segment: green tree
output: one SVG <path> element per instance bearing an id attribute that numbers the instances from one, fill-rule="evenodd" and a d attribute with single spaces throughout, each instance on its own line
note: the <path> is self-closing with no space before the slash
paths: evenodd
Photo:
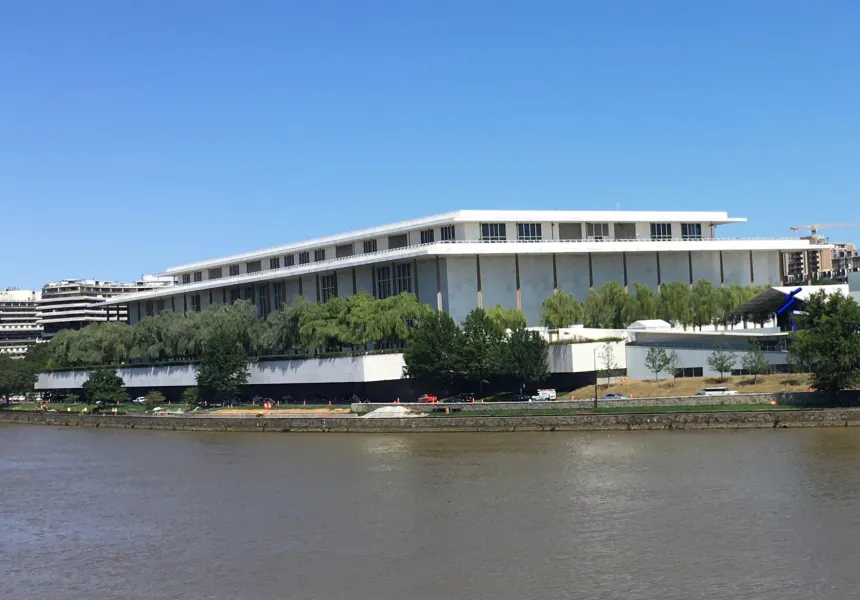
<path id="1" fill-rule="evenodd" d="M 705 325 L 710 325 L 714 320 L 718 313 L 718 302 L 715 288 L 711 282 L 707 280 L 698 280 L 694 286 L 692 292 L 693 305 L 692 324 L 700 329 Z"/>
<path id="2" fill-rule="evenodd" d="M 408 341 L 404 350 L 405 376 L 418 380 L 431 391 L 437 392 L 451 389 L 462 376 L 459 353 L 461 346 L 462 332 L 451 316 L 443 312 L 434 312 L 419 324 Z"/>
<path id="3" fill-rule="evenodd" d="M 798 319 L 800 331 L 793 333 L 789 351 L 793 362 L 806 365 L 811 369 L 812 388 L 836 396 L 840 390 L 851 389 L 860 386 L 860 305 L 852 299 L 839 293 L 827 295 L 822 291 L 808 297 L 804 305 L 805 314 Z"/>
<path id="4" fill-rule="evenodd" d="M 200 399 L 209 402 L 226 402 L 234 400 L 238 395 L 241 388 L 247 381 L 249 375 L 248 366 L 248 356 L 241 342 L 234 333 L 226 329 L 216 329 L 208 332 L 202 344 L 201 357 L 196 379 L 199 390 Z"/>
<path id="5" fill-rule="evenodd" d="M 614 345 L 609 342 L 605 342 L 597 352 L 597 357 L 599 366 L 598 375 L 601 378 L 608 379 L 612 377 L 618 369 L 618 363 L 615 358 Z"/>
<path id="6" fill-rule="evenodd" d="M 0 354 L 0 398 L 6 403 L 8 403 L 9 396 L 18 395 L 23 395 L 32 392 L 37 378 L 37 374 L 35 366 L 23 359 L 12 359 L 8 354 Z"/>
<path id="7" fill-rule="evenodd" d="M 92 370 L 87 380 L 82 386 L 84 397 L 88 403 L 102 402 L 106 404 L 112 402 L 122 402 L 127 401 L 128 395 L 124 387 L 124 383 L 114 367 L 98 367 Z"/>
<path id="8" fill-rule="evenodd" d="M 669 364 L 669 358 L 665 349 L 658 347 L 651 347 L 647 352 L 644 364 L 654 375 L 656 382 L 659 378 L 659 374 L 664 371 L 665 371 Z"/>
<path id="9" fill-rule="evenodd" d="M 671 374 L 674 381 L 677 377 L 678 370 L 682 368 L 681 365 L 681 361 L 679 353 L 673 349 L 667 353 L 667 360 L 666 371 Z"/>
<path id="10" fill-rule="evenodd" d="M 197 387 L 187 387 L 183 392 L 182 396 L 183 402 L 192 407 L 198 405 L 199 395 L 199 391 Z"/>
<path id="11" fill-rule="evenodd" d="M 540 324 L 545 327 L 552 329 L 560 329 L 569 327 L 575 324 L 583 323 L 584 317 L 584 308 L 582 304 L 576 300 L 574 295 L 557 290 L 551 295 L 544 299 L 541 305 L 541 313 Z"/>
<path id="12" fill-rule="evenodd" d="M 654 319 L 658 318 L 657 309 L 658 299 L 653 290 L 646 285 L 639 283 L 634 283 L 634 292 L 628 295 L 622 308 L 623 316 L 622 320 L 626 327 L 635 321 L 642 320 Z"/>
<path id="13" fill-rule="evenodd" d="M 160 392 L 156 390 L 151 390 L 146 394 L 145 398 L 146 406 L 151 409 L 164 404 L 166 400 L 165 396 Z"/>
<path id="14" fill-rule="evenodd" d="M 283 354 L 290 350 L 300 348 L 300 328 L 301 316 L 307 304 L 303 297 L 299 297 L 296 303 L 291 306 L 285 304 L 279 309 L 269 314 L 266 321 L 266 329 L 264 335 L 265 345 L 276 353 Z"/>
<path id="15" fill-rule="evenodd" d="M 615 282 L 609 281 L 598 289 L 590 291 L 585 304 L 585 326 L 596 328 L 619 329 L 626 327 L 624 320 L 624 307 L 628 301 L 628 297 L 622 286 Z"/>
<path id="16" fill-rule="evenodd" d="M 742 359 L 742 368 L 754 376 L 754 383 L 757 383 L 757 375 L 767 373 L 770 369 L 770 363 L 765 357 L 760 345 L 755 343 L 750 343 L 748 348 Z"/>
<path id="17" fill-rule="evenodd" d="M 680 325 L 684 326 L 685 328 L 693 323 L 693 303 L 692 292 L 690 286 L 681 282 L 666 283 L 661 285 L 658 303 L 658 312 L 659 318 L 668 322 L 675 326 Z"/>
<path id="18" fill-rule="evenodd" d="M 521 382 L 523 390 L 527 383 L 544 380 L 549 373 L 548 356 L 548 343 L 542 338 L 538 332 L 526 330 L 523 326 L 512 330 L 503 346 L 503 371 L 507 374 L 514 376 Z"/>
<path id="19" fill-rule="evenodd" d="M 527 325 L 526 314 L 520 309 L 512 308 L 508 309 L 500 305 L 496 305 L 487 309 L 487 314 L 490 319 L 504 331 L 509 330 L 515 330 L 519 328 L 525 328 Z"/>
<path id="20" fill-rule="evenodd" d="M 724 374 L 730 372 L 735 362 L 735 356 L 724 344 L 717 344 L 706 360 L 709 367 L 720 374 L 720 381 L 724 380 Z"/>
<path id="21" fill-rule="evenodd" d="M 464 374 L 467 380 L 478 384 L 479 393 L 483 394 L 483 384 L 500 371 L 504 341 L 504 334 L 499 326 L 491 320 L 483 309 L 477 308 L 469 313 L 463 323 L 463 333 L 459 355 L 461 361 L 459 370 Z"/>

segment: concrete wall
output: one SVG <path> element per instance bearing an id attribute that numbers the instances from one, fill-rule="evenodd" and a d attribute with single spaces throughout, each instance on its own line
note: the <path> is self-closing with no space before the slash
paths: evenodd
<path id="1" fill-rule="evenodd" d="M 404 365 L 402 354 L 386 354 L 357 357 L 346 357 L 255 362 L 250 364 L 248 385 L 324 383 L 389 381 L 401 379 Z M 187 387 L 196 385 L 197 365 L 175 365 L 177 366 L 131 367 L 117 369 L 127 388 Z M 89 371 L 60 371 L 40 374 L 36 386 L 36 390 L 79 389 L 89 377 Z"/>
<path id="2" fill-rule="evenodd" d="M 654 414 L 608 414 L 532 415 L 501 417 L 474 415 L 436 418 L 368 419 L 351 417 L 297 418 L 260 417 L 228 418 L 185 416 L 119 415 L 90 415 L 55 413 L 32 413 L 17 411 L 0 411 L 0 423 L 37 424 L 53 426 L 123 428 L 182 431 L 289 432 L 355 432 L 384 433 L 485 432 L 607 430 L 721 429 L 752 428 L 835 427 L 860 426 L 860 411 L 848 409 L 823 410 L 716 412 L 701 413 L 689 412 Z"/>
<path id="3" fill-rule="evenodd" d="M 565 292 L 574 294 L 575 298 L 580 301 L 584 301 L 587 297 L 590 286 L 588 259 L 587 255 L 583 254 L 558 254 L 556 257 L 556 265 L 559 289 Z M 550 276 L 549 285 L 552 285 L 550 270 Z M 550 259 L 550 268 L 551 270 L 551 257 L 545 257 Z"/>
<path id="4" fill-rule="evenodd" d="M 435 260 L 419 260 L 417 263 L 417 277 L 418 281 L 417 288 L 417 294 L 419 301 L 435 309 L 437 306 L 437 288 L 436 265 Z"/>
<path id="5" fill-rule="evenodd" d="M 531 255 L 521 255 L 519 259 L 520 281 L 522 309 L 525 314 L 528 326 L 537 326 L 540 320 L 541 304 L 545 298 L 553 294 L 553 284 L 552 261 L 551 256 Z"/>
<path id="6" fill-rule="evenodd" d="M 505 308 L 516 308 L 516 277 L 514 256 L 483 256 L 480 260 L 483 303 L 485 309 L 499 304 Z M 513 238 L 516 239 L 516 231 Z"/>
<path id="7" fill-rule="evenodd" d="M 634 380 L 652 380 L 656 377 L 645 365 L 645 359 L 651 346 L 637 346 L 627 345 L 626 350 L 627 377 Z M 702 367 L 704 377 L 718 377 L 719 373 L 711 369 L 706 361 L 714 349 L 695 349 L 675 348 L 680 358 L 680 368 L 687 368 Z M 771 365 L 787 365 L 787 352 L 764 352 L 764 356 Z M 740 369 L 745 352 L 732 352 L 735 360 L 732 368 Z M 656 379 L 669 379 L 673 376 L 668 373 L 661 373 Z M 668 347 L 667 352 L 672 351 Z"/>
<path id="8" fill-rule="evenodd" d="M 477 307 L 477 266 L 475 257 L 448 257 L 445 261 L 447 306 L 444 307 L 457 323 L 462 323 L 470 311 Z"/>
<path id="9" fill-rule="evenodd" d="M 624 342 L 596 342 L 592 343 L 562 344 L 552 344 L 549 348 L 549 355 L 550 373 L 582 373 L 595 371 L 595 361 L 598 371 L 604 369 L 604 362 L 603 357 L 608 347 L 611 357 L 614 361 L 616 369 L 625 369 L 627 365 L 627 358 L 624 348 Z"/>

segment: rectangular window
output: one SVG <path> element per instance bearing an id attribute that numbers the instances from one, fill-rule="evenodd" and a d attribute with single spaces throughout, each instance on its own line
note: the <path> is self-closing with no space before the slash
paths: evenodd
<path id="1" fill-rule="evenodd" d="M 270 258 L 269 263 L 269 268 L 272 269 L 279 269 L 280 267 L 280 257 L 273 257 L 275 258 Z"/>
<path id="2" fill-rule="evenodd" d="M 309 264 L 310 262 L 310 256 L 308 251 L 304 251 L 306 252 L 301 252 L 299 255 L 299 264 Z"/>
<path id="3" fill-rule="evenodd" d="M 456 239 L 455 234 L 455 226 L 453 225 L 445 226 L 440 228 L 440 239 L 443 241 L 451 241 Z"/>
<path id="4" fill-rule="evenodd" d="M 672 238 L 671 224 L 667 223 L 651 223 L 650 228 L 651 240 L 671 240 Z"/>
<path id="5" fill-rule="evenodd" d="M 506 225 L 503 223 L 481 223 L 481 241 L 488 242 L 497 242 L 506 240 Z"/>
<path id="6" fill-rule="evenodd" d="M 383 299 L 391 296 L 391 268 L 387 266 L 385 267 L 378 267 L 376 270 L 376 281 L 377 299 Z"/>
<path id="7" fill-rule="evenodd" d="M 370 253 L 377 252 L 377 239 L 367 240 L 363 242 L 363 253 Z"/>
<path id="8" fill-rule="evenodd" d="M 218 279 L 222 277 L 222 267 L 212 268 L 208 270 L 208 279 L 211 280 Z"/>
<path id="9" fill-rule="evenodd" d="M 265 284 L 258 286 L 258 312 L 261 318 L 266 318 L 269 311 L 267 295 L 267 290 L 268 286 Z"/>
<path id="10" fill-rule="evenodd" d="M 229 274 L 230 276 L 234 276 L 239 275 L 240 271 L 240 265 L 236 264 L 232 265 L 229 265 Z"/>
<path id="11" fill-rule="evenodd" d="M 411 293 L 411 263 L 403 263 L 395 265 L 396 275 L 396 293 L 399 294 L 405 292 Z"/>
<path id="12" fill-rule="evenodd" d="M 337 289 L 337 277 L 335 272 L 329 275 L 320 276 L 320 287 L 321 299 L 323 303 L 328 301 L 330 298 L 337 297 L 338 294 Z"/>
<path id="13" fill-rule="evenodd" d="M 559 239 L 562 240 L 582 240 L 582 223 L 559 223 L 558 227 Z"/>
<path id="14" fill-rule="evenodd" d="M 281 282 L 273 283 L 273 297 L 272 310 L 276 311 L 280 309 L 282 305 L 283 289 L 283 285 Z"/>
<path id="15" fill-rule="evenodd" d="M 191 296 L 191 304 L 193 312 L 200 312 L 201 308 L 201 302 L 199 294 L 195 294 Z"/>
<path id="16" fill-rule="evenodd" d="M 427 229 L 420 232 L 420 243 L 425 244 L 434 243 L 434 233 L 433 229 Z"/>
<path id="17" fill-rule="evenodd" d="M 325 249 L 318 249 L 314 251 L 314 262 L 320 262 L 325 260 L 326 258 L 325 253 Z"/>
<path id="18" fill-rule="evenodd" d="M 243 299 L 255 305 L 255 291 L 253 286 L 249 286 L 244 288 L 243 289 Z"/>
<path id="19" fill-rule="evenodd" d="M 703 367 L 687 367 L 685 368 L 679 368 L 675 370 L 675 377 L 680 378 L 703 377 Z"/>
<path id="20" fill-rule="evenodd" d="M 517 237 L 518 241 L 536 241 L 542 239 L 542 229 L 540 223 L 517 223 Z"/>
<path id="21" fill-rule="evenodd" d="M 191 282 L 191 274 L 189 273 L 184 273 L 186 274 L 182 274 L 182 283 L 185 284 L 190 284 Z"/>
<path id="22" fill-rule="evenodd" d="M 401 234 L 399 235 L 393 235 L 388 237 L 388 245 L 389 249 L 394 249 L 406 247 L 408 244 L 408 234 Z"/>
<path id="23" fill-rule="evenodd" d="M 196 282 L 201 282 L 202 280 L 202 272 L 198 271 L 193 273 L 193 281 Z"/>
<path id="24" fill-rule="evenodd" d="M 157 300 L 157 314 L 159 314 L 163 311 L 165 310 L 165 303 L 164 299 L 161 299 Z"/>
<path id="25" fill-rule="evenodd" d="M 240 299 L 240 290 L 237 288 L 233 288 L 229 290 L 230 305 L 234 303 Z"/>
<path id="26" fill-rule="evenodd" d="M 295 256 L 291 254 L 292 255 L 286 255 L 285 258 L 284 263 L 286 267 L 291 267 L 295 265 Z"/>
<path id="27" fill-rule="evenodd" d="M 260 272 L 262 269 L 261 265 L 261 261 L 257 260 L 258 261 L 254 261 L 246 263 L 246 273 L 253 273 Z"/>
<path id="28" fill-rule="evenodd" d="M 145 313 L 147 317 L 149 317 L 153 316 L 153 302 L 150 300 L 145 302 Z"/>
<path id="29" fill-rule="evenodd" d="M 681 223 L 682 239 L 685 240 L 699 240 L 703 239 L 702 234 L 702 229 L 700 223 Z"/>
<path id="30" fill-rule="evenodd" d="M 353 245 L 351 244 L 346 244 L 342 245 L 336 246 L 335 251 L 335 258 L 343 258 L 351 256 L 354 254 Z"/>
<path id="31" fill-rule="evenodd" d="M 593 241 L 601 241 L 609 238 L 609 223 L 586 223 L 586 239 Z"/>

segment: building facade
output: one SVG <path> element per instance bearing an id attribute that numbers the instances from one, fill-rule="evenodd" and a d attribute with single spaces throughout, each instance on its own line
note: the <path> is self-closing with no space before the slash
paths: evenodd
<path id="1" fill-rule="evenodd" d="M 658 289 L 664 282 L 708 280 L 715 285 L 777 285 L 785 280 L 783 253 L 829 248 L 810 239 L 732 239 L 716 237 L 717 227 L 745 221 L 720 212 L 527 211 L 461 211 L 170 268 L 164 274 L 176 279 L 177 286 L 130 294 L 120 299 L 108 299 L 105 305 L 128 304 L 130 323 L 165 310 L 180 312 L 198 311 L 211 304 L 227 304 L 241 298 L 254 303 L 261 317 L 302 295 L 312 303 L 364 291 L 380 299 L 401 292 L 413 292 L 421 302 L 447 312 L 459 322 L 475 307 L 500 306 L 523 309 L 530 326 L 539 323 L 541 302 L 555 290 L 570 292 L 583 301 L 590 290 L 613 280 L 626 288 L 637 282 Z"/>
<path id="2" fill-rule="evenodd" d="M 149 291 L 165 289 L 173 285 L 173 278 L 145 276 L 139 281 L 126 283 L 92 280 L 63 280 L 45 285 L 37 302 L 38 324 L 42 329 L 42 338 L 49 339 L 62 329 L 77 329 L 92 323 L 110 321 L 128 321 L 128 309 L 124 303 L 104 304 L 105 300 L 116 299 L 131 293 L 144 293 Z"/>
<path id="3" fill-rule="evenodd" d="M 42 328 L 38 321 L 37 306 L 40 296 L 40 291 L 8 289 L 0 292 L 0 354 L 6 354 L 16 358 L 23 357 L 29 348 L 41 340 Z"/>
<path id="4" fill-rule="evenodd" d="M 838 281 L 846 281 L 849 273 L 860 271 L 860 253 L 854 243 L 829 243 L 830 248 L 807 249 L 794 251 L 787 253 L 783 256 L 787 284 L 799 284 L 809 282 L 816 279 L 832 279 Z M 811 236 L 803 239 L 809 239 L 811 243 L 816 246 L 826 243 L 823 238 Z"/>

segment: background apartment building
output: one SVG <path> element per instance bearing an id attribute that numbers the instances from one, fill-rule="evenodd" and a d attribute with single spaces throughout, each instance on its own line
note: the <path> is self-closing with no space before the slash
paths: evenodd
<path id="1" fill-rule="evenodd" d="M 831 279 L 845 282 L 849 273 L 860 271 L 860 252 L 856 248 L 854 243 L 833 243 L 825 242 L 824 238 L 809 236 L 802 239 L 808 239 L 813 244 L 830 244 L 831 248 L 820 248 L 799 250 L 785 253 L 783 259 L 786 276 L 786 284 L 799 284 L 821 279 Z"/>
<path id="2" fill-rule="evenodd" d="M 22 357 L 32 345 L 38 342 L 41 338 L 42 328 L 38 321 L 37 305 L 41 292 L 29 290 L 20 290 L 11 288 L 0 292 L 0 354 L 6 354 L 15 357 Z"/>
<path id="3" fill-rule="evenodd" d="M 125 283 L 94 280 L 64 280 L 50 283 L 44 286 L 37 304 L 38 312 L 38 324 L 42 327 L 42 339 L 50 339 L 61 329 L 77 329 L 92 323 L 111 321 L 128 321 L 128 310 L 125 304 L 104 305 L 106 300 L 127 294 L 144 292 L 163 288 L 173 285 L 173 278 L 143 276 L 140 281 Z"/>

